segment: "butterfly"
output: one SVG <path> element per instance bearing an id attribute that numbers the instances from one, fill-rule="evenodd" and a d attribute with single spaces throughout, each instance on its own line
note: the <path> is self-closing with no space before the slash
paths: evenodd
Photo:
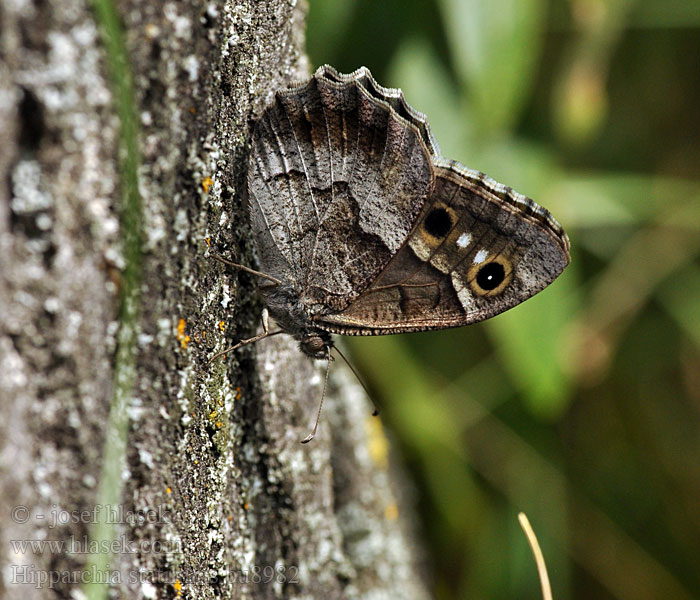
<path id="1" fill-rule="evenodd" d="M 294 336 L 305 355 L 330 362 L 334 335 L 381 335 L 456 327 L 484 320 L 511 308 L 549 285 L 570 262 L 568 236 L 550 213 L 530 199 L 478 172 L 442 157 L 424 116 L 406 103 L 401 90 L 381 87 L 365 66 L 346 76 L 325 64 L 308 80 L 278 91 L 258 119 L 252 136 L 248 175 L 248 205 L 261 271 L 229 262 L 266 280 L 260 288 L 267 310 L 282 332 Z M 272 335 L 266 318 L 263 333 L 235 347 Z M 314 438 L 319 418 L 312 432 L 303 442 Z"/>

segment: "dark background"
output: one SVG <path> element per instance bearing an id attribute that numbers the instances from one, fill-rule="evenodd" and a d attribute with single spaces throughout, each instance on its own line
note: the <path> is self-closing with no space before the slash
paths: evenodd
<path id="1" fill-rule="evenodd" d="M 426 114 L 444 154 L 516 188 L 550 210 L 566 229 L 572 241 L 572 264 L 550 288 L 522 305 L 486 323 L 451 331 L 351 340 L 353 360 L 363 372 L 416 481 L 422 531 L 428 550 L 437 598 L 541 598 L 533 560 L 515 515 L 526 511 L 542 544 L 556 598 L 700 598 L 700 263 L 700 7 L 686 0 L 552 0 L 310 0 L 308 50 L 314 67 L 327 62 L 346 73 L 366 64 L 382 86 L 402 87 L 410 104 Z"/>

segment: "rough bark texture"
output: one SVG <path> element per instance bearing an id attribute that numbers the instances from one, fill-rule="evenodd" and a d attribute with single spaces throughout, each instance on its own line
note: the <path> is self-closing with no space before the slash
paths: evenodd
<path id="1" fill-rule="evenodd" d="M 210 248 L 249 265 L 254 260 L 243 196 L 251 118 L 280 86 L 307 73 L 302 49 L 304 9 L 291 0 L 150 3 L 131 1 L 119 3 L 135 85 L 140 127 L 143 257 L 138 312 L 135 383 L 127 402 L 129 425 L 121 504 L 96 510 L 120 510 L 117 548 L 107 559 L 114 598 L 287 598 L 421 598 L 426 594 L 402 498 L 406 489 L 389 464 L 385 438 L 365 399 L 338 366 L 317 439 L 304 447 L 299 442 L 311 427 L 322 384 L 322 373 L 286 339 L 274 338 L 207 365 L 213 353 L 254 332 L 260 310 L 253 277 L 228 271 L 210 257 Z M 95 557 L 58 548 L 19 548 L 16 540 L 59 540 L 79 545 L 94 537 L 93 514 L 103 471 L 108 418 L 115 389 L 120 284 L 124 261 L 120 220 L 119 132 L 104 51 L 91 7 L 82 0 L 16 1 L 0 5 L 0 405 L 0 598 L 78 597 L 81 570 Z M 148 517 L 145 522 L 124 519 L 131 513 Z M 43 577 L 62 578 L 50 589 Z"/>

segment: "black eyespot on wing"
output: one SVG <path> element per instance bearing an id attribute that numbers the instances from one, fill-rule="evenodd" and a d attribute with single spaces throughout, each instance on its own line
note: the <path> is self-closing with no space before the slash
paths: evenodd
<path id="1" fill-rule="evenodd" d="M 477 296 L 482 297 L 493 297 L 502 293 L 510 284 L 513 278 L 513 265 L 509 257 L 503 254 L 501 254 L 486 262 L 478 262 L 470 266 L 467 272 L 466 277 L 472 292 Z"/>
<path id="2" fill-rule="evenodd" d="M 427 233 L 436 238 L 443 238 L 448 234 L 452 227 L 452 217 L 446 209 L 439 207 L 432 210 L 426 217 L 424 221 L 424 228 Z"/>
<path id="3" fill-rule="evenodd" d="M 498 262 L 489 262 L 480 268 L 476 276 L 476 283 L 481 289 L 488 292 L 495 289 L 504 281 L 506 274 L 503 265 Z"/>

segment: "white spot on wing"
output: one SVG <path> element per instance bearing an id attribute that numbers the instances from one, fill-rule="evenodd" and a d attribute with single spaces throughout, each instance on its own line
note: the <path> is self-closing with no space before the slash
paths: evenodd
<path id="1" fill-rule="evenodd" d="M 469 244 L 471 240 L 471 234 L 467 233 L 462 233 L 457 240 L 456 243 L 460 248 L 466 248 Z"/>
<path id="2" fill-rule="evenodd" d="M 476 254 L 473 260 L 473 264 L 478 264 L 484 262 L 488 256 L 488 251 L 484 249 L 480 249 Z"/>

